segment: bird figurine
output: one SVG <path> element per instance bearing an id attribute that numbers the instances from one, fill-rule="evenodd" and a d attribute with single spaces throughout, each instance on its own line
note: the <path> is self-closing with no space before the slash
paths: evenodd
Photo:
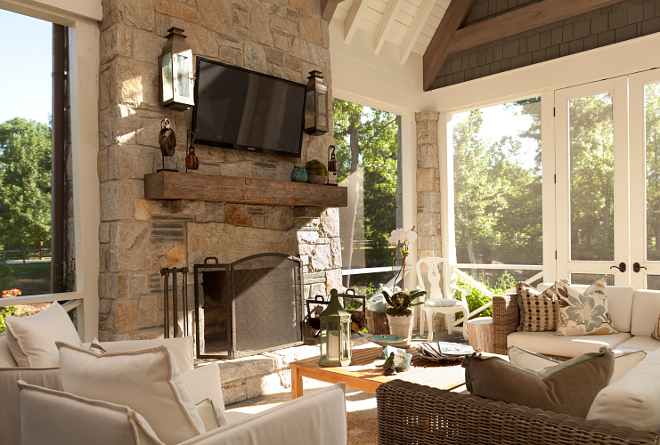
<path id="1" fill-rule="evenodd" d="M 175 156 L 177 142 L 176 141 L 176 136 L 174 130 L 170 126 L 170 120 L 166 118 L 161 121 L 161 129 L 159 135 L 159 145 L 161 152 L 162 156 L 163 168 L 156 171 L 176 171 L 178 170 L 165 169 L 164 160 L 165 156 L 170 157 Z"/>
<path id="2" fill-rule="evenodd" d="M 396 375 L 397 373 L 395 367 L 395 356 L 394 352 L 391 352 L 389 356 L 383 364 L 384 365 L 377 365 L 383 368 L 383 375 L 389 376 L 390 375 Z"/>

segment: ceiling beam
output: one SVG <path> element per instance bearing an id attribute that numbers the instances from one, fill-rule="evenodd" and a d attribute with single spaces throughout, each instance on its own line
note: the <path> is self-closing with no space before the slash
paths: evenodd
<path id="1" fill-rule="evenodd" d="M 344 22 L 344 27 L 345 35 L 344 40 L 346 44 L 350 44 L 357 28 L 357 26 L 367 6 L 367 0 L 354 0 L 350 8 L 346 18 Z"/>
<path id="2" fill-rule="evenodd" d="M 620 0 L 544 0 L 544 1 L 527 6 L 478 23 L 456 31 L 447 49 L 447 54 L 455 53 L 546 25 L 598 9 L 622 1 Z"/>
<path id="3" fill-rule="evenodd" d="M 436 0 L 423 0 L 417 11 L 411 24 L 404 38 L 400 48 L 401 48 L 400 63 L 405 64 L 415 45 L 429 17 L 436 3 Z"/>
<path id="4" fill-rule="evenodd" d="M 477 0 L 452 0 L 447 9 L 445 14 L 427 48 L 423 57 L 423 85 L 424 91 L 428 91 L 432 85 L 444 63 L 448 54 L 447 49 L 455 33 L 465 22 L 469 14 L 473 8 Z"/>
<path id="5" fill-rule="evenodd" d="M 388 0 L 385 10 L 377 27 L 374 34 L 374 54 L 378 55 L 383 46 L 388 35 L 400 10 L 404 0 Z"/>
<path id="6" fill-rule="evenodd" d="M 332 18 L 338 4 L 345 0 L 321 0 L 321 17 L 329 22 Z"/>

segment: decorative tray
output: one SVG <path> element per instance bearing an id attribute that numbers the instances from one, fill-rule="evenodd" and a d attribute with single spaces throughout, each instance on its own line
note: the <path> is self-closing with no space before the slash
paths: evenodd
<path id="1" fill-rule="evenodd" d="M 387 346 L 391 346 L 399 348 L 405 348 L 409 347 L 409 340 L 407 337 L 390 335 L 375 335 L 367 337 L 368 341 L 372 342 L 384 347 Z"/>

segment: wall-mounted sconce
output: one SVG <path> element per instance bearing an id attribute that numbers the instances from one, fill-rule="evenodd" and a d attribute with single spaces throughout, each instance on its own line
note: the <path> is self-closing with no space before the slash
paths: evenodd
<path id="1" fill-rule="evenodd" d="M 321 72 L 314 70 L 309 73 L 308 82 L 306 86 L 305 108 L 304 119 L 304 131 L 311 134 L 320 135 L 328 132 L 328 118 L 327 114 L 328 106 L 328 89 L 323 80 L 323 76 Z"/>
<path id="2" fill-rule="evenodd" d="M 177 111 L 183 111 L 194 105 L 193 86 L 194 86 L 193 67 L 193 56 L 191 48 L 187 43 L 182 29 L 172 27 L 168 31 L 167 41 L 159 58 L 159 64 L 161 72 L 159 77 L 160 81 L 160 93 L 161 105 Z"/>

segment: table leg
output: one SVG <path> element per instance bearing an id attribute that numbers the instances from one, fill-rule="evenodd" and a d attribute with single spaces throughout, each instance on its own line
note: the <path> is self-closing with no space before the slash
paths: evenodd
<path id="1" fill-rule="evenodd" d="M 302 375 L 300 375 L 298 367 L 291 367 L 291 392 L 292 390 L 291 399 L 295 399 L 303 395 L 303 380 Z"/>

